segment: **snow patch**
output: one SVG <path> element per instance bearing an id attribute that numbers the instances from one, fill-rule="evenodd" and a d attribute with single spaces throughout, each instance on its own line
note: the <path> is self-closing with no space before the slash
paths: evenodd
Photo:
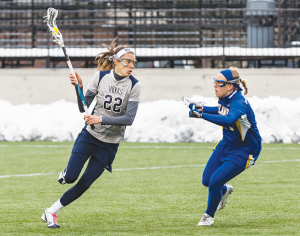
<path id="1" fill-rule="evenodd" d="M 37 140 L 66 141 L 74 141 L 84 125 L 83 114 L 79 113 L 76 103 L 69 102 L 62 100 L 47 105 L 33 104 L 12 105 L 9 101 L 0 100 L 0 141 L 33 141 Z M 189 109 L 184 105 L 182 101 L 168 100 L 157 100 L 159 101 L 141 103 L 138 109 L 138 113 L 132 126 L 126 128 L 125 140 L 129 142 L 197 142 L 218 142 L 222 137 L 222 128 L 218 126 L 201 119 L 189 118 L 188 115 Z M 299 123 L 300 117 L 300 98 L 293 100 L 276 96 L 272 96 L 262 99 L 255 96 L 248 99 L 255 113 L 258 127 L 264 143 L 282 142 L 285 143 L 300 143 L 300 127 Z M 191 100 L 205 102 L 207 106 L 217 106 L 217 98 L 213 98 L 197 96 L 193 96 Z"/>

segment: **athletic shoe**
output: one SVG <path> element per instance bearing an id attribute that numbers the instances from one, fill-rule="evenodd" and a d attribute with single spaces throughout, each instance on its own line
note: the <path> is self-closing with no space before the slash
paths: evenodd
<path id="1" fill-rule="evenodd" d="M 223 195 L 221 200 L 218 206 L 217 210 L 220 210 L 224 208 L 226 204 L 228 195 L 232 193 L 233 191 L 233 186 L 231 185 L 226 185 L 227 189 L 226 193 Z"/>
<path id="2" fill-rule="evenodd" d="M 59 183 L 63 185 L 66 184 L 65 177 L 67 170 L 67 168 L 66 168 L 59 174 L 58 181 Z"/>
<path id="3" fill-rule="evenodd" d="M 209 215 L 205 213 L 204 213 L 202 218 L 198 224 L 198 226 L 212 226 L 214 223 L 214 218 L 213 218 Z"/>
<path id="4" fill-rule="evenodd" d="M 47 223 L 49 229 L 50 228 L 58 228 L 61 226 L 57 224 L 57 216 L 58 215 L 47 212 L 48 208 L 46 208 L 46 209 L 41 217 L 42 220 Z"/>

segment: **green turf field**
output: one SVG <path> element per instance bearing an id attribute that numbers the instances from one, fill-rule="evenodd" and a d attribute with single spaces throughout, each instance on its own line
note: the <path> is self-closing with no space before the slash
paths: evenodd
<path id="1" fill-rule="evenodd" d="M 160 144 L 130 143 L 122 143 L 117 154 L 113 167 L 113 173 L 105 172 L 82 197 L 65 208 L 58 213 L 58 222 L 62 228 L 56 229 L 48 229 L 46 224 L 42 222 L 40 218 L 44 210 L 57 200 L 71 185 L 60 185 L 57 181 L 58 174 L 66 166 L 73 143 L 31 142 L 18 142 L 14 143 L 0 142 L 0 235 L 300 235 L 300 180 L 300 145 L 294 144 L 272 144 L 263 146 L 263 150 L 255 166 L 246 171 L 230 182 L 234 187 L 234 193 L 230 195 L 225 209 L 216 213 L 215 218 L 215 225 L 211 227 L 196 227 L 206 207 L 208 189 L 201 185 L 202 172 L 205 164 L 211 153 L 214 144 L 192 143 Z M 30 175 L 39 173 L 42 175 Z"/>

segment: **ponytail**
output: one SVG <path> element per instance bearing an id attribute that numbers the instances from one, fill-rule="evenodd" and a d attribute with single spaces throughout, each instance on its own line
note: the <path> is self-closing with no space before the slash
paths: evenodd
<path id="1" fill-rule="evenodd" d="M 98 54 L 95 59 L 96 60 L 98 61 L 97 64 L 98 65 L 97 68 L 99 71 L 104 71 L 113 69 L 115 65 L 114 64 L 113 57 L 114 53 L 114 49 L 116 44 L 115 42 L 117 38 L 116 38 L 111 42 L 111 46 L 110 49 L 107 45 L 103 44 L 102 45 L 109 50 L 107 51 L 109 52 L 103 52 Z"/>
<path id="2" fill-rule="evenodd" d="M 245 90 L 244 95 L 247 95 L 248 93 L 248 89 L 246 83 L 246 81 L 241 79 L 241 82 L 244 89 Z"/>
<path id="3" fill-rule="evenodd" d="M 233 77 L 233 79 L 236 79 L 240 77 L 239 74 L 238 68 L 236 67 L 230 67 L 229 69 L 231 70 Z M 245 96 L 248 92 L 248 89 L 246 83 L 246 81 L 241 79 L 239 79 L 241 80 L 236 83 L 239 87 L 240 86 L 240 82 L 241 83 L 245 91 L 244 90 L 244 94 Z M 234 89 L 237 90 L 237 88 Z"/>

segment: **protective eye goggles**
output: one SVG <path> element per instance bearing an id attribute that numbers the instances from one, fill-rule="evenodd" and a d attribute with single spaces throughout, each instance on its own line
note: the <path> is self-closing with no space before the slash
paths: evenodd
<path id="1" fill-rule="evenodd" d="M 217 80 L 215 77 L 213 83 L 219 87 L 223 87 L 227 84 L 234 84 L 240 80 L 240 78 L 239 78 L 232 80 L 229 81 Z"/>
<path id="2" fill-rule="evenodd" d="M 133 60 L 129 58 L 118 58 L 117 60 L 121 62 L 125 67 L 127 67 L 131 64 L 135 67 L 137 63 L 137 60 Z"/>

